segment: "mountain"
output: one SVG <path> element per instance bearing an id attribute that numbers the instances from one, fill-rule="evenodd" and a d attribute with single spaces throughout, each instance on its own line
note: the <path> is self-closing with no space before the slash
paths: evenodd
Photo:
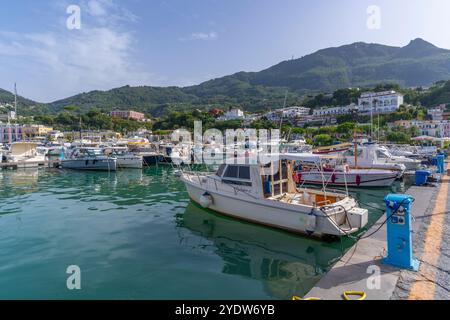
<path id="1" fill-rule="evenodd" d="M 42 110 L 46 108 L 45 107 L 37 102 L 30 100 L 18 95 L 17 97 L 18 107 L 18 112 L 20 112 L 21 107 L 26 114 L 30 114 L 30 112 L 36 112 L 34 111 L 42 112 Z M 14 94 L 8 91 L 4 90 L 0 88 L 0 104 L 9 104 L 13 105 L 15 99 Z M 5 112 L 2 108 L 0 112 Z"/>
<path id="2" fill-rule="evenodd" d="M 260 72 L 252 73 L 237 73 L 234 77 L 245 80 L 252 85 L 275 86 L 285 86 L 300 94 L 310 91 L 331 91 L 341 88 L 351 87 L 372 86 L 382 82 L 394 82 L 406 87 L 417 86 L 428 86 L 437 81 L 450 79 L 450 50 L 441 49 L 421 39 L 415 39 L 404 47 L 395 47 L 376 44 L 369 44 L 360 42 L 335 48 L 324 49 L 295 60 L 285 61 Z"/>
<path id="3" fill-rule="evenodd" d="M 358 87 L 372 87 L 380 83 L 396 83 L 403 87 L 429 86 L 435 82 L 450 79 L 450 50 L 442 49 L 422 39 L 415 39 L 403 47 L 398 47 L 360 42 L 342 46 L 324 49 L 298 59 L 285 61 L 259 72 L 242 72 L 208 81 L 195 86 L 183 87 L 133 87 L 127 86 L 106 91 L 95 91 L 81 94 L 41 106 L 41 110 L 47 112 L 58 112 L 68 105 L 77 105 L 82 112 L 94 107 L 107 111 L 118 108 L 129 108 L 158 116 L 172 110 L 183 110 L 195 108 L 223 107 L 238 105 L 250 111 L 279 107 L 283 105 L 286 93 L 288 104 L 301 103 L 303 95 L 321 92 L 331 92 L 339 88 Z"/>

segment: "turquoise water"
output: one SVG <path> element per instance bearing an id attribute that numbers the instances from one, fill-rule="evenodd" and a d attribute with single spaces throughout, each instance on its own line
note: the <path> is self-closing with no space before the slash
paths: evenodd
<path id="1" fill-rule="evenodd" d="M 293 294 L 303 296 L 322 276 L 351 244 L 350 240 L 327 243 L 237 221 L 214 214 L 191 203 L 182 183 L 175 177 L 171 168 L 154 167 L 143 170 L 129 170 L 110 173 L 65 171 L 47 169 L 14 171 L 0 170 L 0 299 L 289 299 Z M 388 190 L 377 189 L 355 194 L 363 203 L 382 208 L 382 198 Z M 66 268 L 70 265 L 78 265 L 81 270 L 81 290 L 68 290 Z M 370 209 L 372 222 L 381 214 L 378 210 Z M 406 186 L 402 183 L 395 186 L 393 191 L 402 191 Z"/>

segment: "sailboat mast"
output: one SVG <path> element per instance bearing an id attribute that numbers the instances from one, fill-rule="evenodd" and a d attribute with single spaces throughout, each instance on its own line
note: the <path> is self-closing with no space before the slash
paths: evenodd
<path id="1" fill-rule="evenodd" d="M 358 166 L 357 159 L 358 156 L 357 153 L 357 141 L 356 128 L 355 126 L 354 133 L 354 156 L 355 168 L 359 167 Z"/>

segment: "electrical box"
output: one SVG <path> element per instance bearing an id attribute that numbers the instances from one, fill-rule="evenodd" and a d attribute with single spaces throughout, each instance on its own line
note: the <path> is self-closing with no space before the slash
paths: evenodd
<path id="1" fill-rule="evenodd" d="M 402 194 L 390 194 L 385 197 L 387 224 L 387 243 L 388 253 L 384 260 L 384 263 L 399 267 L 417 271 L 419 267 L 419 261 L 413 257 L 412 230 L 412 224 L 411 207 L 414 200 L 411 196 Z"/>

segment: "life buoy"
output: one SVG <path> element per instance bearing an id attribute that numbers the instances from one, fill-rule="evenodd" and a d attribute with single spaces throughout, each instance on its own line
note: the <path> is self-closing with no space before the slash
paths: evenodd
<path id="1" fill-rule="evenodd" d="M 357 175 L 356 176 L 356 182 L 357 186 L 360 186 L 361 182 L 361 178 L 359 174 Z"/>

